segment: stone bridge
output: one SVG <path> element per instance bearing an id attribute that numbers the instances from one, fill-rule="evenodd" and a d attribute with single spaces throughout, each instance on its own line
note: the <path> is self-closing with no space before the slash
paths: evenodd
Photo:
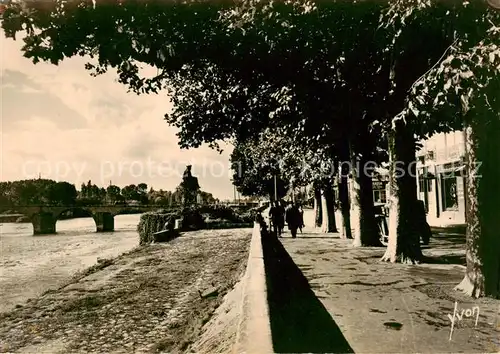
<path id="1" fill-rule="evenodd" d="M 52 234 L 56 234 L 56 221 L 60 218 L 61 214 L 69 210 L 83 210 L 89 213 L 93 218 L 96 224 L 97 232 L 107 232 L 114 231 L 114 216 L 125 213 L 132 210 L 140 210 L 144 212 L 154 210 L 161 209 L 161 207 L 155 206 L 145 206 L 107 205 L 85 206 L 59 206 L 42 205 L 38 206 L 13 206 L 8 208 L 26 216 L 30 219 L 33 225 L 33 235 Z"/>

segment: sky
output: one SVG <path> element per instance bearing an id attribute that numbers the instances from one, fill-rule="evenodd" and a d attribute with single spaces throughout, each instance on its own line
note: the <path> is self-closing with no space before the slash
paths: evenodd
<path id="1" fill-rule="evenodd" d="M 225 144 L 222 155 L 206 146 L 198 149 L 181 150 L 177 143 L 176 128 L 169 126 L 162 117 L 173 108 L 166 93 L 139 96 L 132 93 L 127 93 L 127 88 L 117 82 L 113 72 L 94 78 L 85 69 L 86 58 L 78 57 L 67 59 L 57 66 L 46 63 L 34 64 L 22 55 L 22 40 L 6 39 L 2 30 L 0 30 L 1 77 L 0 116 L 1 162 L 0 181 L 11 181 L 41 177 L 74 183 L 79 190 L 81 184 L 90 180 L 95 184 L 105 187 L 111 183 L 122 187 L 129 184 L 146 183 L 155 189 L 173 190 L 180 182 L 186 165 L 191 163 L 193 174 L 198 178 L 201 189 L 220 199 L 233 198 L 229 157 L 232 147 Z"/>

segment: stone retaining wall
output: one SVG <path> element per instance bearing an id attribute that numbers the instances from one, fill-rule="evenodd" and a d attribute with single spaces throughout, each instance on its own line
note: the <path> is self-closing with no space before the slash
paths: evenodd
<path id="1" fill-rule="evenodd" d="M 254 226 L 246 271 L 243 280 L 243 287 L 240 311 L 240 322 L 238 328 L 234 350 L 233 353 L 274 353 L 269 313 L 269 308 L 267 300 L 267 291 L 261 231 L 259 223 L 255 223 Z"/>

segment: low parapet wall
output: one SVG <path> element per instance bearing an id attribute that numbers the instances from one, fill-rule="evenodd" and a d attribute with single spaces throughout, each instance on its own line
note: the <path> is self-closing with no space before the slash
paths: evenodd
<path id="1" fill-rule="evenodd" d="M 237 332 L 236 341 L 233 353 L 274 353 L 273 346 L 267 296 L 266 276 L 265 272 L 263 251 L 262 246 L 261 231 L 259 223 L 255 223 L 253 230 L 246 272 L 243 279 L 243 287 L 240 314 L 241 317 Z"/>

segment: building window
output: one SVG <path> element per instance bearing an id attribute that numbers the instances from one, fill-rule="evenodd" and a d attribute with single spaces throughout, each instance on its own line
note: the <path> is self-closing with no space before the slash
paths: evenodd
<path id="1" fill-rule="evenodd" d="M 386 192 L 385 190 L 381 190 L 380 193 L 380 199 L 382 203 L 386 203 L 387 201 L 386 196 Z"/>
<path id="2" fill-rule="evenodd" d="M 425 168 L 419 177 L 419 187 L 420 193 L 428 192 L 432 192 L 432 178 L 429 177 L 427 170 L 427 168 Z"/>
<path id="3" fill-rule="evenodd" d="M 442 179 L 442 196 L 443 210 L 455 210 L 458 208 L 457 187 L 457 177 L 448 177 L 445 175 Z"/>
<path id="4" fill-rule="evenodd" d="M 419 189 L 420 193 L 422 193 L 426 191 L 425 186 L 425 181 L 426 183 L 425 179 L 419 179 Z"/>
<path id="5" fill-rule="evenodd" d="M 374 202 L 377 203 L 386 203 L 386 191 L 384 190 L 374 190 Z"/>
<path id="6" fill-rule="evenodd" d="M 421 193 L 428 192 L 432 192 L 432 179 L 428 178 L 423 178 L 419 180 L 419 185 L 420 191 Z"/>

